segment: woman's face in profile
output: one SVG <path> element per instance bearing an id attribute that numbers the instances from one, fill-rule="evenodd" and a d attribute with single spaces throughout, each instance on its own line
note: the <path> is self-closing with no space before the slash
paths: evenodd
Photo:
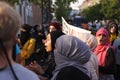
<path id="1" fill-rule="evenodd" d="M 52 51 L 51 38 L 50 34 L 48 34 L 46 39 L 45 42 L 45 48 L 47 52 L 48 52 Z"/>

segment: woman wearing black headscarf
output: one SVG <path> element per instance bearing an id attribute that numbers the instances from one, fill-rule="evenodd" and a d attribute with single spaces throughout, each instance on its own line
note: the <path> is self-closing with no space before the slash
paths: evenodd
<path id="1" fill-rule="evenodd" d="M 45 44 L 45 48 L 47 52 L 51 52 L 51 50 L 54 54 L 55 64 L 56 65 L 54 71 L 53 70 L 53 75 L 51 79 L 52 80 L 90 80 L 91 76 L 90 77 L 90 72 L 87 67 L 87 66 L 83 65 L 89 61 L 91 54 L 91 52 L 88 46 L 77 38 L 73 36 L 65 35 L 61 34 L 63 35 L 59 34 L 61 33 L 55 34 L 55 32 L 52 32 L 48 34 L 47 37 Z M 38 75 L 42 75 L 45 73 L 39 68 L 37 68 L 36 72 L 40 74 Z M 33 69 L 33 66 L 35 66 L 35 64 L 31 66 L 29 66 L 29 70 L 30 69 L 35 71 L 35 69 Z M 58 32 L 57 30 L 56 32 Z"/>
<path id="2" fill-rule="evenodd" d="M 22 25 L 21 30 L 21 34 L 20 39 L 22 46 L 24 45 L 31 36 L 30 32 L 31 28 L 31 26 L 27 24 L 23 24 L 25 25 Z"/>

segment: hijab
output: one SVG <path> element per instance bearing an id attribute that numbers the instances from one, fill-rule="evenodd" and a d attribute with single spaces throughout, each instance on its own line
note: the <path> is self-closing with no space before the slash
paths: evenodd
<path id="1" fill-rule="evenodd" d="M 100 66 L 104 66 L 105 63 L 106 51 L 107 48 L 111 47 L 110 42 L 109 35 L 106 29 L 105 28 L 101 28 L 97 31 L 96 36 L 97 37 L 99 36 L 97 35 L 104 34 L 105 35 L 107 39 L 106 40 L 105 44 L 99 45 L 98 44 L 96 48 L 95 48 L 94 52 L 97 56 L 98 60 Z"/>
<path id="2" fill-rule="evenodd" d="M 62 29 L 61 25 L 57 22 L 53 22 L 49 24 L 51 25 L 49 26 L 53 26 L 57 29 L 55 30 L 58 30 L 62 31 Z"/>
<path id="3" fill-rule="evenodd" d="M 91 72 L 91 79 L 94 80 L 98 80 L 99 76 L 98 65 L 98 60 L 96 55 L 92 52 L 91 55 L 90 59 L 85 65 L 89 67 L 89 71 Z M 85 43 L 89 46 L 92 51 L 97 47 L 98 43 L 96 37 L 93 35 L 91 34 L 87 36 L 83 36 L 84 40 Z"/>
<path id="4" fill-rule="evenodd" d="M 31 31 L 31 26 L 27 24 L 25 24 L 22 26 L 22 30 L 23 29 L 27 31 L 21 31 L 21 35 L 20 39 L 22 44 L 22 46 L 26 43 L 31 36 L 30 29 Z"/>
<path id="5" fill-rule="evenodd" d="M 83 36 L 81 40 L 87 44 L 93 52 L 94 48 L 95 49 L 98 43 L 96 38 L 93 34 L 89 34 L 91 35 Z"/>
<path id="6" fill-rule="evenodd" d="M 53 77 L 52 80 L 55 80 L 57 75 L 60 70 L 61 69 L 68 66 L 72 66 L 80 70 L 89 76 L 90 76 L 90 74 L 86 66 L 83 65 L 88 62 L 90 58 L 91 54 L 91 52 L 88 46 L 83 42 L 79 39 L 73 36 L 68 35 L 64 35 L 60 37 L 56 40 L 56 42 L 54 51 L 54 55 L 55 59 L 56 67 L 53 73 Z"/>
<path id="7" fill-rule="evenodd" d="M 65 35 L 62 31 L 56 30 L 51 32 L 50 31 L 51 39 L 52 51 L 52 53 L 55 47 L 55 45 L 56 39 L 63 35 Z"/>

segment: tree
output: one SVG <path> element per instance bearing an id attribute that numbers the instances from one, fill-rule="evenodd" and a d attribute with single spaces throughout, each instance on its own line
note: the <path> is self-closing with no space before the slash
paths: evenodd
<path id="1" fill-rule="evenodd" d="M 100 1 L 102 5 L 102 7 L 101 11 L 104 15 L 106 20 L 107 19 L 111 19 L 116 20 L 114 19 L 120 20 L 120 14 L 119 16 L 120 12 L 120 4 L 119 6 L 120 2 L 119 0 L 102 0 Z"/>
<path id="2" fill-rule="evenodd" d="M 70 5 L 71 2 L 74 2 L 78 0 L 56 0 L 55 4 L 56 8 L 54 9 L 55 13 L 55 15 L 58 21 L 62 21 L 61 20 L 62 15 L 63 17 L 67 18 L 68 15 L 70 10 L 71 10 Z M 52 11 L 54 10 L 51 8 L 52 0 L 27 0 L 34 3 L 38 5 L 42 8 L 43 6 L 47 8 L 46 9 L 48 12 L 49 14 L 51 10 Z M 3 0 L 6 1 L 13 5 L 17 2 L 18 4 L 19 2 L 19 0 Z M 50 10 L 50 11 L 49 12 L 49 10 Z"/>
<path id="3" fill-rule="evenodd" d="M 83 10 L 81 14 L 83 15 L 90 21 L 100 20 L 104 17 L 102 13 L 100 12 L 101 8 L 101 4 L 97 4 L 93 6 L 91 6 Z"/>
<path id="4" fill-rule="evenodd" d="M 10 3 L 8 4 L 14 5 L 15 3 L 19 3 L 19 0 L 0 0 L 3 1 Z"/>
<path id="5" fill-rule="evenodd" d="M 49 3 L 51 5 L 52 4 L 52 0 L 28 0 L 28 1 L 40 6 L 41 8 L 43 4 L 45 6 L 48 7 L 49 7 Z M 19 1 L 26 1 L 24 0 L 2 0 L 0 1 L 5 1 L 11 4 L 12 5 L 16 4 L 14 3 L 19 3 Z"/>
<path id="6" fill-rule="evenodd" d="M 70 9 L 71 11 L 70 4 L 72 2 L 78 1 L 76 0 L 56 0 L 55 5 L 56 6 L 55 11 L 55 15 L 57 19 L 57 20 L 61 22 L 61 17 L 64 17 L 66 19 L 68 17 L 69 13 Z"/>

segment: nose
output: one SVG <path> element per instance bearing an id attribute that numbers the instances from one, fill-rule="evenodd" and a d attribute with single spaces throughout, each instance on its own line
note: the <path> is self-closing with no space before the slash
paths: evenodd
<path id="1" fill-rule="evenodd" d="M 102 34 L 98 35 L 102 38 L 107 36 L 105 34 Z"/>
<path id="2" fill-rule="evenodd" d="M 45 46 L 48 44 L 44 43 L 44 47 Z"/>
<path id="3" fill-rule="evenodd" d="M 47 44 L 47 40 L 44 41 L 44 45 L 46 48 Z"/>

